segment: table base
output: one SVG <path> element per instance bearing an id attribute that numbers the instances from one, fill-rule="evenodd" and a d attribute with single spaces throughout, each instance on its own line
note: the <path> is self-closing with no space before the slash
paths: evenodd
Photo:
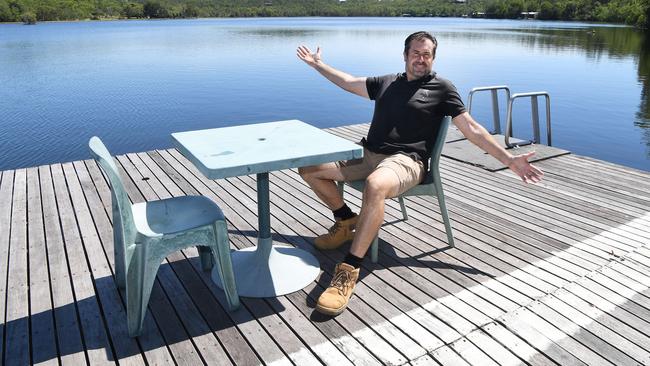
<path id="1" fill-rule="evenodd" d="M 300 290 L 314 281 L 320 272 L 319 261 L 310 253 L 301 249 L 287 246 L 269 245 L 271 251 L 263 250 L 258 250 L 259 246 L 242 249 L 231 253 L 232 263 L 236 284 L 237 291 L 240 296 L 260 298 L 281 296 Z M 212 279 L 218 287 L 223 288 L 216 265 L 212 271 Z"/>

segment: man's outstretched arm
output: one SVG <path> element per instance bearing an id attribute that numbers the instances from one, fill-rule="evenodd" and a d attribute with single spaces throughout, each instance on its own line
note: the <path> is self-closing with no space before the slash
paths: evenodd
<path id="1" fill-rule="evenodd" d="M 297 48 L 297 56 L 307 64 L 315 69 L 326 78 L 336 85 L 349 92 L 367 98 L 369 98 L 366 85 L 366 77 L 356 77 L 336 69 L 324 63 L 321 58 L 321 52 L 320 47 L 318 47 L 316 53 L 312 53 L 310 49 L 302 45 Z"/>
<path id="2" fill-rule="evenodd" d="M 535 154 L 532 152 L 513 156 L 496 142 L 486 129 L 476 122 L 469 113 L 465 112 L 457 116 L 452 120 L 466 138 L 492 156 L 508 167 L 526 183 L 536 183 L 542 180 L 543 173 L 540 169 L 530 164 L 527 159 Z"/>

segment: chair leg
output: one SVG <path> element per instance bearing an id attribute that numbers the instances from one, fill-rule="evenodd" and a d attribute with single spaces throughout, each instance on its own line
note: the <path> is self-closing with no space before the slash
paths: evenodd
<path id="1" fill-rule="evenodd" d="M 398 199 L 401 209 L 404 221 L 408 220 L 408 217 L 404 200 L 403 196 L 399 196 Z"/>
<path id="2" fill-rule="evenodd" d="M 199 256 L 200 260 L 201 268 L 204 271 L 212 270 L 214 262 L 213 259 L 212 250 L 210 247 L 202 246 L 198 246 L 197 248 L 199 252 Z"/>
<path id="3" fill-rule="evenodd" d="M 378 236 L 375 236 L 371 245 L 371 259 L 372 263 L 377 263 L 378 259 L 378 253 L 379 249 L 378 244 Z"/>
<path id="4" fill-rule="evenodd" d="M 156 275 L 162 258 L 147 258 L 145 245 L 138 245 L 131 260 L 127 275 L 126 298 L 127 296 L 127 324 L 128 332 L 130 337 L 135 337 L 141 334 L 149 300 Z"/>
<path id="5" fill-rule="evenodd" d="M 239 298 L 236 287 L 235 277 L 233 271 L 228 236 L 227 225 L 225 221 L 219 220 L 214 225 L 215 238 L 216 242 L 213 246 L 213 252 L 216 257 L 216 261 L 218 265 L 218 269 L 225 295 L 228 302 L 230 311 L 236 310 L 240 305 Z"/>
<path id="6" fill-rule="evenodd" d="M 125 247 L 123 237 L 122 235 L 123 231 L 119 214 L 114 212 L 113 215 L 113 219 L 114 225 L 113 229 L 114 249 L 115 280 L 118 288 L 123 290 L 126 286 L 126 278 Z M 114 207 L 114 211 L 116 210 Z"/>
<path id="7" fill-rule="evenodd" d="M 448 245 L 453 248 L 455 245 L 452 228 L 448 213 L 445 202 L 444 194 L 440 185 L 440 188 L 437 187 L 437 191 L 436 193 L 440 209 L 441 215 L 442 216 L 448 241 Z"/>

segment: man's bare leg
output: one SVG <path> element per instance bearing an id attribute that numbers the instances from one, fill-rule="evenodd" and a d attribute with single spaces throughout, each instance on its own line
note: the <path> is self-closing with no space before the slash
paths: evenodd
<path id="1" fill-rule="evenodd" d="M 399 180 L 396 173 L 392 170 L 387 168 L 379 168 L 367 178 L 363 194 L 362 206 L 357 223 L 355 236 L 349 253 L 344 261 L 336 266 L 333 278 L 329 286 L 320 296 L 316 305 L 316 311 L 328 315 L 337 315 L 344 311 L 354 290 L 360 271 L 359 267 L 360 263 L 378 232 L 383 220 L 384 215 L 385 199 L 396 195 L 399 187 Z"/>
<path id="2" fill-rule="evenodd" d="M 324 164 L 299 168 L 299 173 L 302 177 L 316 194 L 322 202 L 326 204 L 330 210 L 335 210 L 343 206 L 344 202 L 339 192 L 335 181 L 341 181 L 344 179 L 338 167 L 335 163 L 327 163 Z"/>
<path id="3" fill-rule="evenodd" d="M 397 175 L 393 170 L 386 168 L 379 168 L 370 175 L 367 179 L 362 198 L 362 205 L 356 227 L 356 234 L 349 252 L 356 257 L 363 258 L 377 234 L 384 220 L 384 215 L 385 199 L 396 196 L 399 189 L 399 179 Z"/>

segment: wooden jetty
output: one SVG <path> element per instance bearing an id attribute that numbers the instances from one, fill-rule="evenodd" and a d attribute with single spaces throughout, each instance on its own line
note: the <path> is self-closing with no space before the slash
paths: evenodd
<path id="1" fill-rule="evenodd" d="M 439 211 L 433 200 L 417 197 L 406 200 L 410 219 L 402 222 L 397 201 L 387 201 L 386 222 L 381 231 L 379 263 L 366 260 L 358 286 L 347 311 L 333 319 L 314 312 L 314 301 L 330 281 L 334 265 L 343 258 L 346 248 L 323 253 L 312 249 L 312 239 L 331 225 L 330 214 L 293 170 L 270 173 L 272 228 L 276 241 L 310 250 L 321 261 L 322 275 L 308 287 L 290 295 L 266 299 L 243 299 L 240 311 L 226 312 L 224 295 L 200 269 L 196 248 L 170 255 L 161 266 L 150 301 L 143 336 L 133 339 L 127 336 L 124 297 L 114 283 L 110 188 L 93 159 L 0 172 L 0 297 L 2 365 L 202 364 L 391 365 L 650 365 L 650 174 L 590 158 L 566 155 L 535 163 L 547 173 L 542 184 L 526 185 L 508 171 L 491 172 L 443 157 L 441 171 L 457 248 L 447 248 Z M 254 175 L 210 182 L 174 149 L 118 155 L 129 195 L 134 202 L 191 194 L 206 195 L 219 204 L 228 218 L 232 248 L 254 246 L 257 226 Z M 367 124 L 334 128 L 329 131 L 356 141 L 367 131 Z M 360 192 L 345 191 L 350 206 L 359 209 Z"/>

